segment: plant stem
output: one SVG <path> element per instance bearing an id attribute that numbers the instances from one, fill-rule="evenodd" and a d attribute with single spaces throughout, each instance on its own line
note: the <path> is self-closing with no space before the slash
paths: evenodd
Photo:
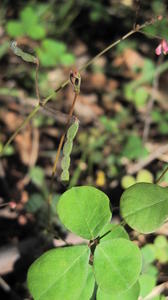
<path id="1" fill-rule="evenodd" d="M 41 105 L 44 106 L 45 106 L 50 99 L 58 92 L 62 89 L 69 84 L 70 80 L 68 79 L 59 86 L 52 94 L 47 97 L 33 109 L 33 110 L 23 122 L 16 130 L 6 143 L 2 149 L 0 153 L 2 155 L 6 149 L 20 131 L 34 116 L 39 110 Z M 122 37 L 115 42 L 111 44 L 102 51 L 95 56 L 95 57 L 90 60 L 79 69 L 79 71 L 83 71 L 85 69 L 98 59 L 101 56 L 114 47 L 122 41 L 126 39 L 143 28 L 150 25 L 155 23 L 155 22 L 159 21 L 157 17 L 156 19 L 152 19 L 149 21 L 148 21 L 141 25 L 137 25 L 137 26 Z"/>
<path id="2" fill-rule="evenodd" d="M 163 177 L 167 172 L 168 170 L 168 166 L 167 166 L 164 171 L 163 171 L 159 177 L 156 181 L 156 184 L 158 184 Z"/>

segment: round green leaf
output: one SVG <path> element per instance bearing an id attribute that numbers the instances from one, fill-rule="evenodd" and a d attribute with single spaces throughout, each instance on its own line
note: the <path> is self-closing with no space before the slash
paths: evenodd
<path id="1" fill-rule="evenodd" d="M 141 248 L 142 257 L 144 266 L 149 264 L 153 263 L 156 258 L 155 252 L 155 248 L 153 244 L 149 244 L 145 245 L 145 246 Z"/>
<path id="2" fill-rule="evenodd" d="M 32 38 L 33 39 L 37 40 L 42 39 L 45 37 L 46 31 L 45 33 L 45 28 L 41 25 L 35 25 L 35 26 L 28 28 L 26 32 L 28 36 Z"/>
<path id="3" fill-rule="evenodd" d="M 66 53 L 62 55 L 60 60 L 62 64 L 66 66 L 70 66 L 74 64 L 75 62 L 75 58 L 73 54 L 69 53 Z"/>
<path id="4" fill-rule="evenodd" d="M 28 287 L 32 296 L 33 296 L 34 300 L 56 300 L 61 299 L 72 300 L 78 300 L 81 293 L 86 282 L 88 274 L 88 265 L 89 261 L 90 251 L 88 247 L 84 245 L 80 246 L 74 246 L 65 248 L 53 249 L 49 251 L 44 254 L 33 263 L 29 269 L 27 281 L 28 281 Z"/>
<path id="5" fill-rule="evenodd" d="M 121 215 L 128 224 L 132 228 L 142 233 L 149 233 L 153 232 L 163 224 L 166 219 L 168 215 L 168 191 L 167 189 L 151 183 L 138 183 L 128 188 L 123 194 L 122 193 L 120 204 Z"/>
<path id="6" fill-rule="evenodd" d="M 43 40 L 42 43 L 42 47 L 44 51 L 50 53 L 48 54 L 56 58 L 58 56 L 60 57 L 65 53 L 66 49 L 66 45 L 63 43 L 59 41 L 53 40 L 55 39 L 48 39 L 50 38 Z"/>
<path id="7" fill-rule="evenodd" d="M 136 283 L 129 289 L 125 292 L 118 296 L 112 296 L 114 295 L 104 293 L 100 288 L 98 288 L 96 300 L 122 300 L 120 299 L 127 300 L 137 300 L 139 296 L 140 290 L 140 286 L 138 282 Z"/>
<path id="8" fill-rule="evenodd" d="M 14 38 L 19 37 L 24 35 L 24 30 L 21 22 L 17 21 L 12 20 L 14 21 L 10 21 L 7 23 L 7 27 L 6 28 L 9 35 Z"/>
<path id="9" fill-rule="evenodd" d="M 111 219 L 111 214 L 109 206 L 109 199 L 106 194 L 99 190 L 93 187 L 89 186 L 82 186 L 80 187 L 74 187 L 65 192 L 60 198 L 58 204 L 57 208 L 58 214 L 62 222 L 68 229 L 82 237 L 90 240 L 96 238 L 99 234 L 99 233 L 107 222 Z"/>
<path id="10" fill-rule="evenodd" d="M 101 237 L 100 242 L 113 239 L 118 238 L 124 238 L 129 240 L 129 236 L 127 232 L 126 231 L 123 226 L 116 224 L 109 224 L 111 223 L 107 224 L 103 227 L 103 230 L 99 233 L 100 237 L 102 236 L 109 231 L 110 231 L 109 233 L 102 238 Z"/>
<path id="11" fill-rule="evenodd" d="M 96 281 L 101 290 L 106 293 L 116 296 L 124 292 L 130 288 L 135 284 L 138 279 L 141 269 L 142 264 L 142 260 L 141 253 L 138 247 L 132 242 L 122 238 L 110 240 L 101 243 L 97 246 L 94 255 L 94 260 L 93 264 L 94 268 Z"/>
<path id="12" fill-rule="evenodd" d="M 79 299 L 83 300 L 87 300 L 91 298 L 92 295 L 94 290 L 95 280 L 93 272 L 93 267 L 90 265 L 88 265 L 88 273 L 86 281 L 82 291 L 80 295 Z"/>
<path id="13" fill-rule="evenodd" d="M 20 13 L 20 18 L 22 22 L 22 26 L 24 26 L 26 28 L 33 25 L 35 26 L 38 22 L 38 16 L 36 12 L 32 7 L 28 6 L 24 8 Z"/>
<path id="14" fill-rule="evenodd" d="M 155 286 L 156 282 L 156 277 L 151 275 L 146 274 L 142 274 L 144 275 L 141 275 L 139 279 L 140 287 L 140 294 L 143 298 L 149 294 Z"/>

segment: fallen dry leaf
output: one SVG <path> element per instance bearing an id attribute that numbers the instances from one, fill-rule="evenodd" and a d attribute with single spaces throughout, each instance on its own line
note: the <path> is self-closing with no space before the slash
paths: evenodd
<path id="1" fill-rule="evenodd" d="M 137 51 L 128 48 L 123 51 L 122 55 L 118 56 L 114 59 L 113 64 L 115 67 L 126 66 L 129 72 L 128 71 L 125 75 L 132 77 L 135 77 L 135 75 L 137 76 L 134 71 L 135 67 L 142 68 L 144 65 L 144 59 L 142 55 L 140 55 Z"/>
<path id="2" fill-rule="evenodd" d="M 78 99 L 75 106 L 75 112 L 79 118 L 83 123 L 88 123 L 96 119 L 96 118 L 104 113 L 104 110 L 95 103 L 93 103 L 93 100 L 96 99 L 96 95 L 92 94 L 93 95 L 79 95 Z"/>
<path id="3" fill-rule="evenodd" d="M 3 110 L 1 110 L 0 113 L 0 117 L 2 121 L 3 121 L 10 131 L 15 131 L 18 126 L 23 122 L 23 118 L 17 114 L 13 112 L 7 112 Z"/>
<path id="4" fill-rule="evenodd" d="M 26 128 L 24 132 L 21 133 L 16 136 L 15 140 L 17 147 L 18 150 L 22 161 L 25 165 L 29 165 L 30 157 L 31 157 L 32 143 L 31 131 L 30 127 L 28 128 Z"/>

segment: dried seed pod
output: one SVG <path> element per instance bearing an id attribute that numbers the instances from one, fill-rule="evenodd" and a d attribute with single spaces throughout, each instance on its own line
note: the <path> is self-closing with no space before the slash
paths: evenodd
<path id="1" fill-rule="evenodd" d="M 10 46 L 15 55 L 20 56 L 23 60 L 27 62 L 31 62 L 37 64 L 38 62 L 37 58 L 30 54 L 22 51 L 18 46 L 17 48 L 17 43 L 16 41 L 12 41 Z"/>

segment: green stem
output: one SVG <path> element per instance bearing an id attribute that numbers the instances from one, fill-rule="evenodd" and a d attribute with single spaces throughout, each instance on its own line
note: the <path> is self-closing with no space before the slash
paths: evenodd
<path id="1" fill-rule="evenodd" d="M 163 177 L 167 172 L 168 170 L 168 166 L 167 166 L 164 171 L 163 171 L 159 177 L 156 181 L 156 184 L 158 184 Z"/>

